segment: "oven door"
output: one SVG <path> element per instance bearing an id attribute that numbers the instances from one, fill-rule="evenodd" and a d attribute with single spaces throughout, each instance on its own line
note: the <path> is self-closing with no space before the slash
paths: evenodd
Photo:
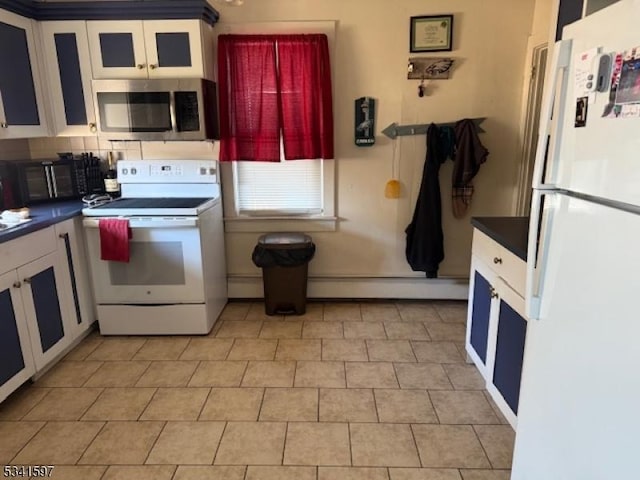
<path id="1" fill-rule="evenodd" d="M 149 217 L 129 218 L 132 235 L 130 241 L 130 261 L 126 263 L 101 260 L 99 225 L 99 217 L 83 219 L 87 240 L 88 252 L 96 300 L 100 305 L 145 304 L 165 305 L 170 304 L 195 304 L 204 302 L 203 272 L 200 236 L 197 217 L 169 218 Z"/>

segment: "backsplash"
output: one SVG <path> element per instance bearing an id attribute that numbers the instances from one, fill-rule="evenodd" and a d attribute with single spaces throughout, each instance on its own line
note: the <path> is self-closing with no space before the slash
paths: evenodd
<path id="1" fill-rule="evenodd" d="M 7 160 L 14 160 L 29 159 L 30 154 L 29 151 L 29 142 L 25 139 L 12 139 L 8 140 L 0 140 L 0 161 Z"/>
<path id="2" fill-rule="evenodd" d="M 31 159 L 56 158 L 58 152 L 71 152 L 75 154 L 90 152 L 105 161 L 108 151 L 113 151 L 117 160 L 164 159 L 203 159 L 210 160 L 218 158 L 218 143 L 203 141 L 152 142 L 130 141 L 114 141 L 102 140 L 95 137 L 53 137 L 49 138 L 35 138 L 27 140 Z"/>

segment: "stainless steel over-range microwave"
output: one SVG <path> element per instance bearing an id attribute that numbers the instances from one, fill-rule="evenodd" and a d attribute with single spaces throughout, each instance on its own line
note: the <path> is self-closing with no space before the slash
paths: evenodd
<path id="1" fill-rule="evenodd" d="M 97 120 L 98 136 L 111 140 L 201 140 L 218 138 L 218 128 L 216 84 L 208 79 L 183 79 L 121 80 L 94 80 L 92 83 Z"/>

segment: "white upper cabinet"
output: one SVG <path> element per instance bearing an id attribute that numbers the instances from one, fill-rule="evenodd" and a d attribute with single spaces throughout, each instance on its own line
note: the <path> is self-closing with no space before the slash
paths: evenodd
<path id="1" fill-rule="evenodd" d="M 199 19 L 185 20 L 89 21 L 87 27 L 93 75 L 94 79 L 122 78 L 126 79 L 179 77 L 212 78 L 212 55 L 213 45 L 205 46 L 205 39 L 211 40 L 210 27 Z M 209 52 L 211 58 L 204 59 L 203 52 Z"/>
<path id="2" fill-rule="evenodd" d="M 90 136 L 95 135 L 97 131 L 91 86 L 91 67 L 88 42 L 85 21 L 49 21 L 41 23 L 43 49 L 49 88 L 49 94 L 53 120 L 53 129 L 56 136 Z"/>
<path id="3" fill-rule="evenodd" d="M 42 87 L 40 81 L 40 66 L 38 61 L 35 22 L 31 20 L 4 10 L 0 10 L 0 139 L 9 138 L 23 138 L 43 136 L 47 136 L 48 132 Z"/>

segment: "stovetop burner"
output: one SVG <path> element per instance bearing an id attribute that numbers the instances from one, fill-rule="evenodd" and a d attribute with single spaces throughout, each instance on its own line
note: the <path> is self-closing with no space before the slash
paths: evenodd
<path id="1" fill-rule="evenodd" d="M 195 208 L 211 199 L 205 198 L 121 198 L 114 201 L 98 206 L 92 208 L 97 209 L 166 209 L 189 208 Z"/>

